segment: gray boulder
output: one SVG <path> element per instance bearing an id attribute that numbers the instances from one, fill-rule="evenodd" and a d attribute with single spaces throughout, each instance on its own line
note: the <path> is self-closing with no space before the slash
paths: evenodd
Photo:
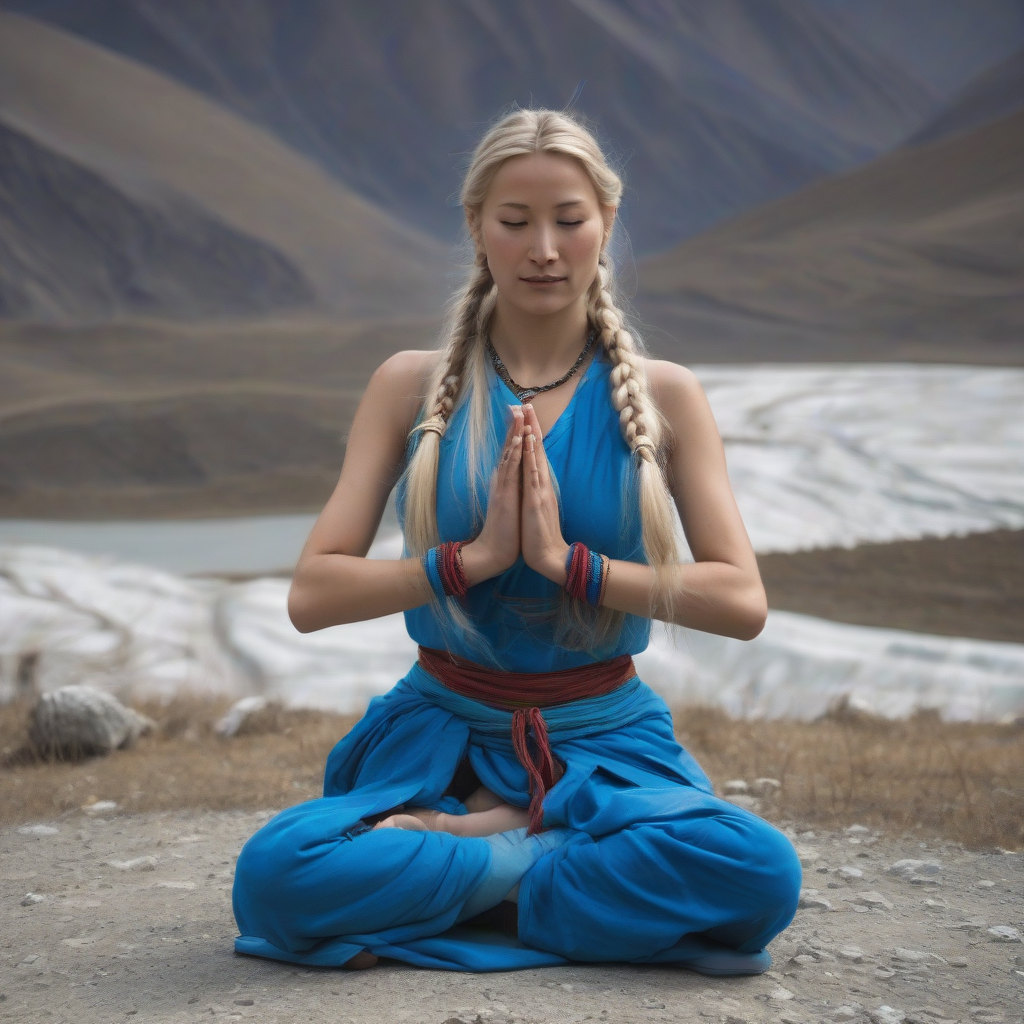
<path id="1" fill-rule="evenodd" d="M 150 719 L 123 705 L 111 695 L 90 686 L 72 685 L 42 694 L 31 713 L 29 728 L 30 741 L 39 753 L 47 757 L 74 758 L 108 753 L 112 750 L 131 746 L 139 736 L 151 729 L 154 724 Z"/>

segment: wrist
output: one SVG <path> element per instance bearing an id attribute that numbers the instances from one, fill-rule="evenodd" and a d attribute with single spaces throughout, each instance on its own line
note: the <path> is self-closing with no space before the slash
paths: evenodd
<path id="1" fill-rule="evenodd" d="M 561 587 L 565 587 L 567 576 L 566 562 L 570 546 L 562 540 L 558 547 L 548 553 L 538 571 L 544 576 Z"/>
<path id="2" fill-rule="evenodd" d="M 487 549 L 478 539 L 462 545 L 461 552 L 463 569 L 469 586 L 473 586 L 488 579 L 500 574 L 504 569 Z"/>

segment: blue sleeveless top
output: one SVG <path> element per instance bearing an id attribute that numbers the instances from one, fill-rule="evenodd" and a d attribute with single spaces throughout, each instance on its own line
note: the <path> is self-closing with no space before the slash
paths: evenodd
<path id="1" fill-rule="evenodd" d="M 589 362 L 566 408 L 543 440 L 560 504 L 562 534 L 567 542 L 581 541 L 591 549 L 616 559 L 644 562 L 639 513 L 638 483 L 631 453 L 620 432 L 618 415 L 610 403 L 610 364 L 601 351 Z M 404 612 L 408 633 L 419 645 L 440 649 L 491 667 L 514 672 L 546 672 L 572 668 L 625 654 L 638 654 L 648 646 L 651 619 L 625 614 L 621 631 L 597 650 L 572 649 L 557 642 L 558 614 L 563 588 L 526 566 L 521 556 L 509 570 L 470 589 L 461 606 L 483 642 L 483 647 L 446 615 L 430 604 Z M 488 366 L 488 384 L 494 434 L 482 455 L 487 472 L 476 486 L 475 502 L 467 468 L 468 402 L 463 402 L 455 411 L 441 441 L 437 485 L 437 517 L 441 541 L 468 540 L 479 533 L 486 510 L 488 481 L 511 420 L 509 407 L 520 403 L 515 395 Z M 404 523 L 405 490 L 403 477 L 396 496 L 400 522 Z M 418 433 L 411 441 L 406 460 L 418 444 Z"/>

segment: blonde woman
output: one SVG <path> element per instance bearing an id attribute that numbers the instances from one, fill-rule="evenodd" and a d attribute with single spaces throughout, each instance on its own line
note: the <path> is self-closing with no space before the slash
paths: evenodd
<path id="1" fill-rule="evenodd" d="M 340 479 L 300 558 L 290 594 L 290 615 L 302 632 L 404 611 L 409 632 L 421 647 L 416 665 L 333 750 L 327 762 L 323 798 L 282 811 L 248 842 L 238 860 L 234 892 L 238 951 L 296 963 L 365 968 L 383 955 L 421 966 L 487 971 L 585 960 L 669 963 L 712 974 L 758 974 L 771 964 L 764 946 L 793 918 L 801 871 L 788 839 L 761 819 L 714 796 L 707 776 L 675 740 L 669 709 L 637 677 L 630 657 L 645 649 L 653 617 L 745 640 L 759 634 L 767 606 L 755 558 L 729 486 L 720 438 L 703 391 L 689 370 L 643 357 L 616 304 L 608 247 L 623 186 L 587 130 L 565 113 L 523 109 L 504 118 L 485 135 L 475 152 L 461 195 L 476 256 L 473 273 L 453 306 L 441 350 L 400 352 L 375 372 L 355 416 Z M 408 557 L 387 561 L 365 559 L 395 481 Z M 696 561 L 683 564 L 675 548 L 676 509 Z"/>

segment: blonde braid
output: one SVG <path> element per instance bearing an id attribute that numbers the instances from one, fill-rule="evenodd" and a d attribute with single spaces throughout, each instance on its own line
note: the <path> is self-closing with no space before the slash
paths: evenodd
<path id="1" fill-rule="evenodd" d="M 610 376 L 612 406 L 618 412 L 622 435 L 637 459 L 643 544 L 649 564 L 656 566 L 667 565 L 679 560 L 672 502 L 659 461 L 659 452 L 665 432 L 665 421 L 650 395 L 642 355 L 615 301 L 613 293 L 613 277 L 607 254 L 602 253 L 596 278 L 590 294 L 590 316 L 599 331 L 600 341 L 612 364 Z"/>
<path id="2" fill-rule="evenodd" d="M 463 389 L 464 377 L 471 364 L 480 361 L 473 359 L 474 348 L 483 349 L 478 343 L 493 311 L 495 286 L 485 259 L 480 255 L 476 261 L 473 274 L 452 310 L 449 340 L 428 385 L 424 407 L 430 413 L 409 434 L 421 433 L 421 437 L 406 472 L 405 539 L 410 555 L 419 556 L 438 543 L 436 485 L 441 439 Z M 473 388 L 475 400 L 481 389 Z"/>

